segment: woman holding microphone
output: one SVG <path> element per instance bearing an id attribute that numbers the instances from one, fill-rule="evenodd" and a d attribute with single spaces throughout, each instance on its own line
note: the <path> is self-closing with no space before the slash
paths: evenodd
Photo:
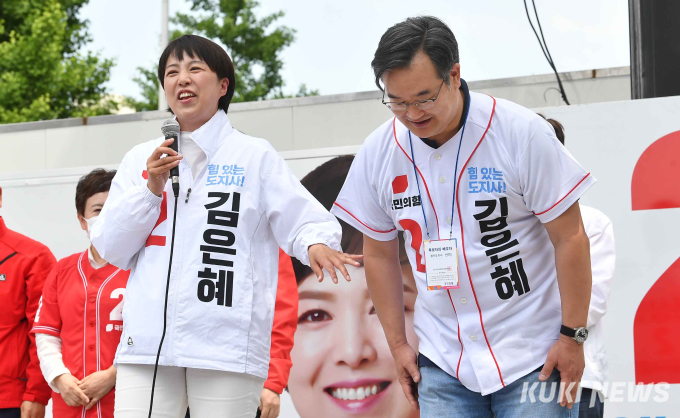
<path id="1" fill-rule="evenodd" d="M 349 280 L 345 264 L 359 265 L 353 256 L 340 252 L 340 223 L 301 186 L 284 161 L 267 141 L 242 134 L 231 126 L 227 112 L 235 87 L 234 67 L 223 48 L 204 38 L 187 34 L 171 42 L 160 57 L 158 75 L 170 107 L 180 127 L 179 154 L 170 148 L 173 140 L 156 139 L 137 146 L 126 154 L 114 179 L 108 201 L 92 232 L 92 242 L 104 259 L 121 268 L 131 268 L 123 313 L 124 329 L 115 360 L 117 367 L 115 418 L 146 416 L 152 407 L 154 417 L 183 417 L 188 403 L 193 417 L 254 417 L 268 369 L 271 331 L 277 282 L 278 248 L 310 265 L 321 281 L 325 268 L 336 282 L 336 267 Z M 171 168 L 179 167 L 179 197 L 174 197 L 168 176 Z M 157 377 L 153 366 L 158 361 Z"/>

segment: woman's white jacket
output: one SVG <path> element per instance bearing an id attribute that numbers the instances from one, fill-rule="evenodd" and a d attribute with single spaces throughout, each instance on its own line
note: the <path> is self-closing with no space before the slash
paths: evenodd
<path id="1" fill-rule="evenodd" d="M 244 373 L 267 378 L 271 332 L 277 283 L 278 248 L 308 264 L 308 247 L 319 242 L 340 251 L 341 227 L 337 221 L 298 181 L 282 158 L 266 140 L 248 136 L 234 129 L 224 111 L 218 111 L 207 123 L 193 133 L 191 137 L 207 155 L 207 162 L 194 181 L 189 165 L 183 160 L 179 165 L 180 187 L 167 311 L 167 331 L 160 358 L 159 365 L 209 369 Z M 163 328 L 164 300 L 171 246 L 175 200 L 169 180 L 161 198 L 147 189 L 146 161 L 152 153 L 163 141 L 162 137 L 134 147 L 126 154 L 113 181 L 106 204 L 91 232 L 92 243 L 103 258 L 117 267 L 131 270 L 124 301 L 123 316 L 124 328 L 115 363 L 154 364 Z"/>

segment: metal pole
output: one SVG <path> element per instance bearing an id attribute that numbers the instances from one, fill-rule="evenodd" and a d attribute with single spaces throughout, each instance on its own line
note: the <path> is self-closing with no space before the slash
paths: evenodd
<path id="1" fill-rule="evenodd" d="M 631 79 L 631 95 L 633 99 L 663 97 L 680 95 L 680 80 L 677 76 L 680 72 L 680 45 L 677 41 L 680 37 L 680 25 L 676 24 L 680 13 L 680 0 L 629 0 Z"/>
<path id="2" fill-rule="evenodd" d="M 161 33 L 161 51 L 165 49 L 169 41 L 168 36 L 169 3 L 169 0 L 162 0 L 162 10 Z M 166 100 L 165 93 L 159 82 L 158 101 L 158 110 L 166 110 L 168 106 Z"/>
<path id="3" fill-rule="evenodd" d="M 644 65 L 642 49 L 643 49 L 642 30 L 642 9 L 640 0 L 629 0 L 629 26 L 630 48 L 630 66 L 631 88 L 631 99 L 640 99 L 645 97 L 644 80 Z M 648 78 L 651 75 L 647 74 Z"/>

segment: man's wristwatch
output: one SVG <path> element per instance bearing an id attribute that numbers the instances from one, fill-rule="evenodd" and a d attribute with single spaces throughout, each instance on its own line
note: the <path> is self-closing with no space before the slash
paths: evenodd
<path id="1" fill-rule="evenodd" d="M 561 328 L 560 333 L 573 339 L 579 344 L 585 342 L 588 337 L 589 331 L 584 327 L 572 328 L 562 325 Z"/>

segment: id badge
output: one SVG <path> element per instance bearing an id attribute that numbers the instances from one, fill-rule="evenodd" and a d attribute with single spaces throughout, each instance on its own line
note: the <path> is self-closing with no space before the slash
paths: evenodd
<path id="1" fill-rule="evenodd" d="M 450 240 L 424 241 L 424 245 L 426 273 L 427 290 L 438 290 L 455 289 L 459 288 L 458 268 L 457 239 L 448 239 Z"/>

